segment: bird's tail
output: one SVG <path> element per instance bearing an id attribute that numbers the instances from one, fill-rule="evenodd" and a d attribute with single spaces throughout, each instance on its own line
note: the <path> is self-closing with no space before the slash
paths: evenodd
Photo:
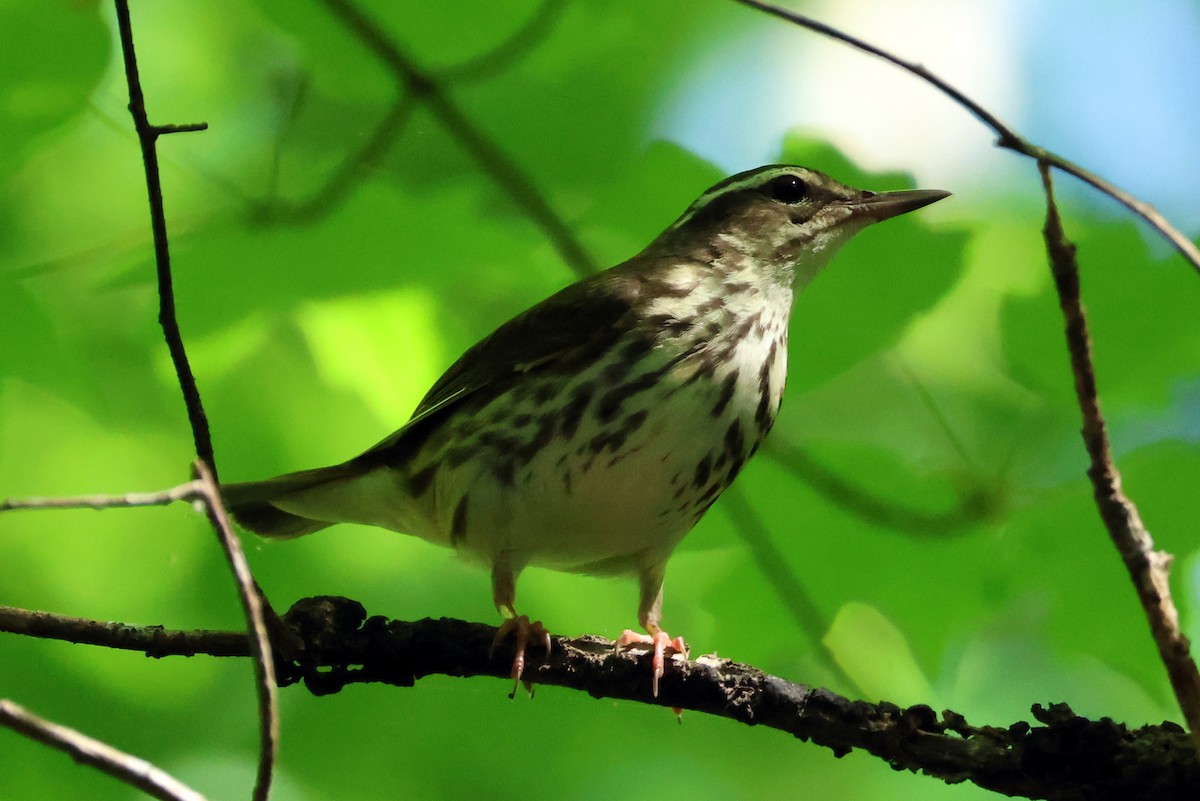
<path id="1" fill-rule="evenodd" d="M 297 472 L 261 481 L 227 484 L 221 487 L 222 497 L 230 513 L 241 526 L 264 537 L 286 539 L 312 533 L 332 525 L 336 521 L 315 519 L 284 510 L 277 503 L 306 492 L 357 476 L 361 472 L 345 464 Z"/>

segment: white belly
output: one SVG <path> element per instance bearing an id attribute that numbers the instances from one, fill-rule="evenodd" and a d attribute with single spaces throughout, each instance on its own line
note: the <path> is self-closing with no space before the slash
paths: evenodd
<path id="1" fill-rule="evenodd" d="M 737 352 L 712 373 L 689 382 L 704 362 L 682 362 L 653 387 L 622 402 L 619 413 L 603 420 L 603 392 L 597 390 L 573 437 L 555 437 L 509 476 L 472 461 L 438 471 L 427 525 L 408 529 L 427 539 L 454 547 L 465 554 L 491 564 L 501 558 L 518 567 L 529 564 L 590 573 L 619 573 L 664 560 L 737 473 L 764 433 L 757 419 L 762 393 L 762 352 Z M 773 350 L 769 381 L 781 390 L 787 363 L 782 342 Z M 772 421 L 778 404 L 778 390 L 769 404 Z M 573 386 L 593 381 L 592 375 L 576 377 Z"/>

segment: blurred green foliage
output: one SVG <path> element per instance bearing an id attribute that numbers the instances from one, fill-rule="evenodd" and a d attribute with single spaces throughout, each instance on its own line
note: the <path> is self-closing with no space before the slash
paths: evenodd
<path id="1" fill-rule="evenodd" d="M 776 435 L 881 504 L 881 517 L 815 488 L 812 478 L 761 456 L 739 482 L 825 619 L 823 631 L 800 630 L 757 568 L 720 503 L 684 544 L 669 568 L 665 623 L 695 645 L 789 678 L 867 697 L 957 709 L 973 722 L 1008 725 L 1036 702 L 1068 701 L 1079 713 L 1143 723 L 1178 717 L 1135 598 L 1092 506 L 1057 306 L 1040 246 L 1037 186 L 1023 200 L 969 195 L 864 234 L 796 303 L 790 388 Z M 338 461 L 396 429 L 446 364 L 506 318 L 574 279 L 539 229 L 424 107 L 415 108 L 383 156 L 354 170 L 347 197 L 308 221 L 263 223 L 262 208 L 311 197 L 370 136 L 396 97 L 396 81 L 319 3 L 134 3 L 134 25 L 150 112 L 155 122 L 209 121 L 211 130 L 160 142 L 180 319 L 211 420 L 222 477 L 238 481 Z M 192 440 L 158 329 L 143 181 L 106 3 L 0 4 L 5 60 L 0 100 L 0 497 L 160 489 L 186 479 Z M 279 799 L 525 797 L 553 792 L 575 798 L 656 797 L 669 787 L 693 797 L 984 798 L 984 791 L 897 773 L 861 753 L 842 759 L 774 733 L 688 713 L 681 726 L 664 710 L 548 688 L 510 703 L 503 681 L 431 678 L 410 689 L 358 687 L 325 699 L 284 690 Z M 447 85 L 473 125 L 511 157 L 601 265 L 631 256 L 721 173 L 670 143 L 646 142 L 647 121 L 697 53 L 764 23 L 743 10 L 675 1 L 648 5 L 570 4 L 512 58 Z M 1080 249 L 1102 394 L 1127 487 L 1162 546 L 1176 554 L 1176 593 L 1192 633 L 1198 586 L 1193 492 L 1200 465 L 1200 333 L 1196 278 L 1176 259 L 1152 259 L 1132 224 L 1099 220 L 1084 208 L 1066 215 Z M 253 773 L 256 731 L 249 664 L 200 658 L 153 661 L 138 655 L 2 635 L 0 694 L 154 762 L 217 799 L 246 797 Z M 203 520 L 185 509 L 9 514 L 0 519 L 0 603 L 107 620 L 185 628 L 241 626 L 232 583 Z M 341 594 L 361 600 L 373 614 L 494 619 L 485 575 L 431 546 L 381 531 L 341 527 L 295 543 L 246 542 L 257 578 L 279 608 L 304 595 Z M 536 12 L 536 3 L 378 4 L 381 25 L 435 76 L 498 46 Z M 530 570 L 521 579 L 521 604 L 559 632 L 614 635 L 634 621 L 633 585 Z M 0 798 L 126 798 L 133 791 L 11 733 L 3 733 Z M 865 175 L 832 147 L 795 136 L 778 155 L 878 189 L 910 185 L 905 175 Z M 906 511 L 954 525 L 901 526 Z M 836 677 L 826 648 L 855 686 Z"/>

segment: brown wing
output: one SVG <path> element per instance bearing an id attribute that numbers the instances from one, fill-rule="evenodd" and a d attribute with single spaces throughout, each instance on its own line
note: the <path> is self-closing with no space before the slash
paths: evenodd
<path id="1" fill-rule="evenodd" d="M 575 283 L 515 317 L 465 352 L 442 376 L 427 393 L 406 425 L 355 459 L 352 463 L 395 463 L 436 429 L 451 410 L 468 399 L 482 404 L 502 393 L 525 375 L 548 369 L 571 370 L 583 365 L 611 346 L 620 335 L 622 318 L 629 314 L 639 295 L 641 280 L 618 267 Z"/>

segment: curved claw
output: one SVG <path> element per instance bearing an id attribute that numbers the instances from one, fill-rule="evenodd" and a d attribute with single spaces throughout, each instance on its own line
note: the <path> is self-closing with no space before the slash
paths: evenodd
<path id="1" fill-rule="evenodd" d="M 540 621 L 530 621 L 525 614 L 505 619 L 498 628 L 489 650 L 489 660 L 499 643 L 510 635 L 515 635 L 514 659 L 510 676 L 514 681 L 514 688 L 511 697 L 515 696 L 517 688 L 520 685 L 526 662 L 526 651 L 531 639 L 542 646 L 548 655 L 551 650 L 551 641 L 550 634 Z M 531 686 L 529 682 L 526 683 L 527 688 Z"/>
<path id="2" fill-rule="evenodd" d="M 646 644 L 652 646 L 652 691 L 653 697 L 658 697 L 659 681 L 665 672 L 666 652 L 669 648 L 673 654 L 683 654 L 687 658 L 689 650 L 683 638 L 679 637 L 672 638 L 666 632 L 659 630 L 650 635 L 644 634 L 625 629 L 616 642 L 616 651 L 634 644 Z"/>

